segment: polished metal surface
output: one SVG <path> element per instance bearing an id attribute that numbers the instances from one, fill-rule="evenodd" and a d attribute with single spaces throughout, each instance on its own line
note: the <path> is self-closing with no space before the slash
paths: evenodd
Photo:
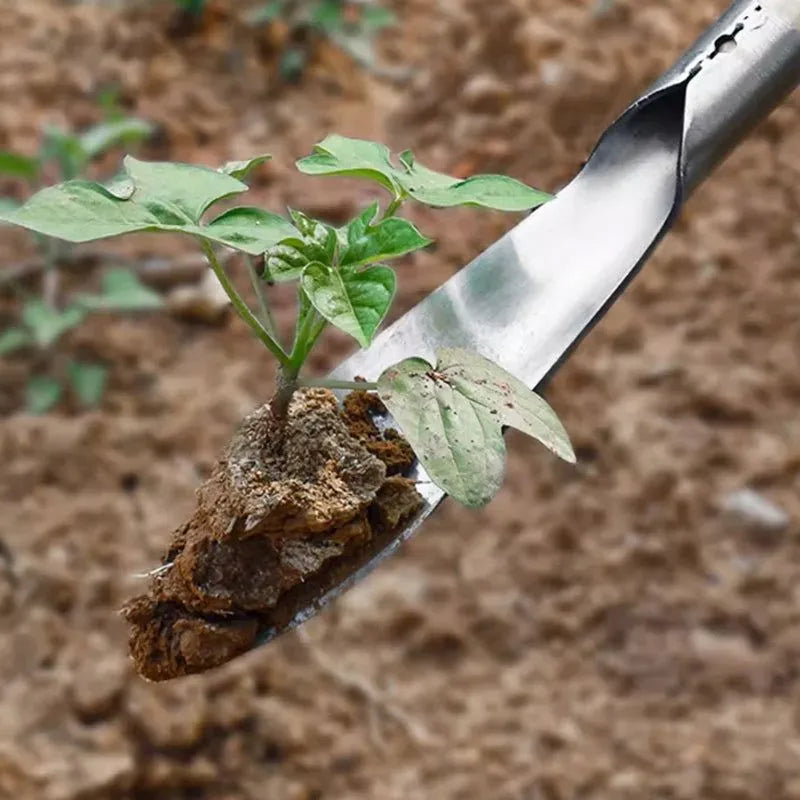
<path id="1" fill-rule="evenodd" d="M 361 375 L 373 381 L 386 366 L 414 354 L 430 359 L 439 347 L 466 347 L 490 357 L 533 387 L 540 385 L 615 300 L 668 229 L 689 191 L 702 181 L 744 134 L 800 82 L 800 0 L 737 1 L 675 64 L 607 130 L 580 174 L 551 202 L 541 207 L 378 337 L 372 347 L 349 358 L 333 374 L 343 379 Z M 427 506 L 387 548 L 371 556 L 353 575 L 312 606 L 300 612 L 289 627 L 299 624 L 367 573 L 408 538 L 444 497 L 442 492 L 419 475 Z"/>

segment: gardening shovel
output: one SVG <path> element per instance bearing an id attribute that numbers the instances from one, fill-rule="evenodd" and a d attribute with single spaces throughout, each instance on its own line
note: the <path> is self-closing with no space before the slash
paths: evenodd
<path id="1" fill-rule="evenodd" d="M 377 375 L 390 365 L 414 354 L 435 364 L 434 352 L 443 347 L 467 348 L 491 358 L 533 388 L 542 384 L 619 296 L 675 220 L 687 197 L 749 130 L 800 83 L 800 0 L 736 0 L 717 22 L 604 133 L 581 173 L 550 202 L 542 206 L 379 336 L 368 350 L 357 353 L 333 372 L 340 379 Z M 425 499 L 424 508 L 384 548 L 366 553 L 347 578 L 297 613 L 288 625 L 265 633 L 262 643 L 311 617 L 324 605 L 359 580 L 410 537 L 445 496 L 418 471 L 419 488 Z"/>

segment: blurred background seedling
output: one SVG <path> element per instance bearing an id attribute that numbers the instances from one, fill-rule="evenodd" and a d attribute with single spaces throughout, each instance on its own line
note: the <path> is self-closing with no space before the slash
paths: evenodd
<path id="1" fill-rule="evenodd" d="M 347 0 L 272 0 L 259 5 L 247 13 L 247 20 L 254 26 L 282 23 L 288 27 L 287 43 L 280 60 L 280 74 L 289 81 L 300 77 L 308 61 L 316 39 L 327 39 L 350 55 L 357 63 L 368 69 L 375 69 L 376 63 L 374 42 L 379 34 L 397 23 L 396 17 L 392 11 L 376 3 Z"/>
<path id="2" fill-rule="evenodd" d="M 93 407 L 101 399 L 108 377 L 108 367 L 97 363 L 66 359 L 56 348 L 64 335 L 82 323 L 90 312 L 115 312 L 152 310 L 164 304 L 159 294 L 144 286 L 134 272 L 121 268 L 110 268 L 103 274 L 101 291 L 97 294 L 82 293 L 68 303 L 61 302 L 61 268 L 72 256 L 72 247 L 66 243 L 35 233 L 34 238 L 41 262 L 41 279 L 37 293 L 10 279 L 6 280 L 19 298 L 19 322 L 0 330 L 0 356 L 9 356 L 19 351 L 32 350 L 38 353 L 37 369 L 26 384 L 26 407 L 32 413 L 43 413 L 57 405 L 68 386 L 80 407 Z M 114 91 L 105 91 L 99 98 L 104 120 L 81 131 L 69 131 L 57 126 L 44 128 L 37 153 L 29 155 L 9 150 L 0 150 L 0 177 L 25 186 L 29 194 L 54 179 L 71 180 L 85 178 L 92 165 L 118 149 L 131 149 L 152 135 L 155 126 L 145 120 L 127 115 L 120 109 Z M 15 197 L 0 195 L 0 211 L 8 211 L 21 205 Z"/>

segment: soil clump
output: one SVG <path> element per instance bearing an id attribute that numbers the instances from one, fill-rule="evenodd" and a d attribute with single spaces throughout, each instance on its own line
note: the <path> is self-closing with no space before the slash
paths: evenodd
<path id="1" fill-rule="evenodd" d="M 264 631 L 287 626 L 299 609 L 316 600 L 360 563 L 366 547 L 376 544 L 422 505 L 413 482 L 396 474 L 413 465 L 413 451 L 396 431 L 380 432 L 370 415 L 384 411 L 379 399 L 365 392 L 350 393 L 341 410 L 335 395 L 326 389 L 307 389 L 294 394 L 285 423 L 278 422 L 267 404 L 246 417 L 212 474 L 197 492 L 197 506 L 189 520 L 174 532 L 161 569 L 153 573 L 148 592 L 129 601 L 122 611 L 131 626 L 130 651 L 139 674 L 151 680 L 162 680 L 203 671 L 222 664 L 255 646 Z"/>

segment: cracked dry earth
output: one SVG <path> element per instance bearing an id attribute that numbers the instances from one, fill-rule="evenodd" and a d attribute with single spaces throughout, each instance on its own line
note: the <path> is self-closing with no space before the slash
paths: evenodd
<path id="1" fill-rule="evenodd" d="M 133 576 L 159 563 L 168 533 L 193 514 L 196 488 L 209 477 L 236 424 L 267 398 L 272 373 L 242 325 L 230 317 L 216 328 L 179 322 L 163 314 L 137 319 L 94 318 L 64 343 L 67 348 L 114 364 L 110 390 L 97 411 L 30 418 L 16 411 L 30 363 L 4 359 L 0 374 L 0 796 L 38 800 L 330 800 L 334 798 L 546 800 L 793 800 L 800 797 L 800 420 L 800 316 L 800 99 L 794 97 L 762 124 L 696 196 L 642 275 L 556 378 L 548 394 L 577 445 L 579 466 L 568 468 L 512 434 L 506 487 L 486 510 L 471 514 L 448 502 L 402 552 L 304 628 L 212 672 L 157 685 L 140 680 L 126 654 L 127 626 L 116 609 L 148 585 Z M 397 3 L 403 24 L 397 39 L 384 44 L 384 59 L 416 68 L 408 84 L 389 84 L 357 69 L 324 47 L 299 85 L 279 84 L 269 41 L 243 36 L 219 2 L 208 27 L 180 41 L 166 37 L 166 4 L 148 7 L 0 0 L 0 144 L 31 152 L 40 124 L 49 119 L 82 124 L 97 117 L 91 94 L 104 83 L 116 83 L 130 109 L 161 123 L 163 133 L 144 155 L 216 164 L 266 149 L 277 155 L 253 198 L 277 209 L 290 203 L 341 221 L 372 195 L 363 185 L 296 178 L 287 164 L 330 130 L 385 139 L 396 149 L 411 146 L 431 167 L 458 172 L 502 170 L 553 191 L 574 173 L 605 124 L 676 55 L 724 4 L 710 0 L 512 0 Z M 413 209 L 413 219 L 440 243 L 402 268 L 398 312 L 418 301 L 513 222 L 506 216 Z M 784 510 L 785 525 L 761 526 L 724 510 L 726 496 L 746 486 Z M 25 238 L 2 231 L 0 269 L 27 257 Z M 179 245 L 144 238 L 125 245 L 124 254 L 179 253 Z M 334 336 L 311 365 L 320 372 L 347 354 L 348 343 Z M 279 304 L 277 317 L 288 326 L 290 308 Z"/>

